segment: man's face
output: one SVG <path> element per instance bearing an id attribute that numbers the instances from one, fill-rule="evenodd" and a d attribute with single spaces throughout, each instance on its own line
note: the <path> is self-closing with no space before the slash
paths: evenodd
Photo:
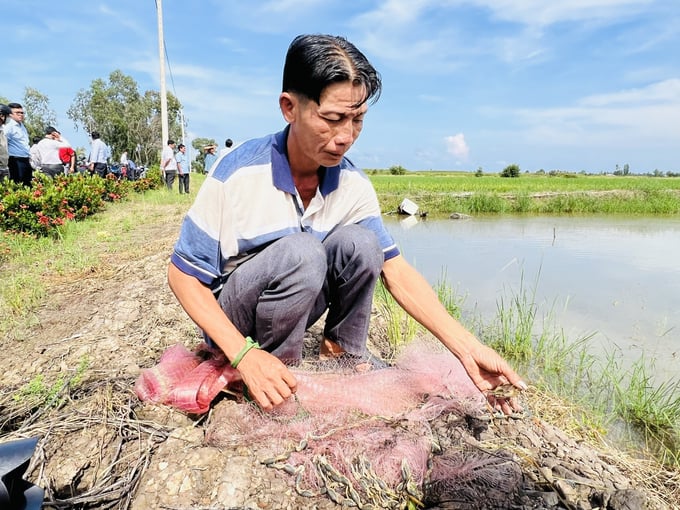
<path id="1" fill-rule="evenodd" d="M 283 93 L 279 99 L 283 114 L 290 126 L 290 131 L 288 144 L 289 158 L 293 171 L 315 171 L 320 166 L 331 167 L 337 165 L 359 136 L 368 107 L 364 102 L 358 109 L 352 106 L 363 98 L 364 88 L 347 82 L 330 84 L 322 93 L 319 104 L 295 94 Z"/>
<path id="2" fill-rule="evenodd" d="M 16 121 L 20 123 L 23 123 L 25 114 L 23 108 L 11 108 L 11 110 L 10 117 Z"/>

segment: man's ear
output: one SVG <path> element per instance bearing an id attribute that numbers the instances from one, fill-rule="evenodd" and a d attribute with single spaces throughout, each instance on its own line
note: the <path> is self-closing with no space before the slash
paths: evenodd
<path id="1" fill-rule="evenodd" d="M 295 118 L 296 109 L 299 102 L 297 97 L 292 94 L 288 92 L 282 92 L 279 98 L 279 103 L 282 114 L 287 123 L 293 122 Z"/>

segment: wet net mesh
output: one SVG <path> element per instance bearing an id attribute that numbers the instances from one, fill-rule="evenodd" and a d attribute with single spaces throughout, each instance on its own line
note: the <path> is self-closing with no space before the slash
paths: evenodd
<path id="1" fill-rule="evenodd" d="M 271 413 L 262 413 L 253 405 L 224 405 L 215 410 L 208 425 L 207 441 L 220 447 L 247 443 L 267 445 L 260 462 L 289 474 L 298 494 L 309 496 L 326 495 L 336 503 L 364 508 L 401 508 L 410 501 L 415 509 L 423 503 L 425 486 L 437 494 L 451 493 L 451 489 L 476 491 L 481 487 L 499 487 L 507 482 L 512 485 L 515 478 L 497 467 L 507 465 L 507 460 L 473 453 L 468 463 L 469 454 L 445 455 L 439 448 L 433 426 L 435 420 L 452 416 L 456 418 L 483 413 L 484 399 L 468 378 L 460 362 L 437 344 L 420 340 L 410 345 L 399 357 L 392 368 L 360 373 L 341 367 L 331 372 L 320 371 L 312 362 L 294 371 L 299 384 L 297 395 Z"/>
<path id="2" fill-rule="evenodd" d="M 454 493 L 462 500 L 474 501 L 485 491 L 511 492 L 521 474 L 515 464 L 500 456 L 484 454 L 465 447 L 443 451 L 438 438 L 451 436 L 455 428 L 447 429 L 448 423 L 460 424 L 466 417 L 483 415 L 485 400 L 456 358 L 434 341 L 422 339 L 409 344 L 389 368 L 359 373 L 353 367 L 337 365 L 331 369 L 324 363 L 306 362 L 293 370 L 298 382 L 298 393 L 273 411 L 265 413 L 239 394 L 240 382 L 237 372 L 218 353 L 191 353 L 179 345 L 168 350 L 159 364 L 141 374 L 135 389 L 142 400 L 165 403 L 191 413 L 205 412 L 212 407 L 206 427 L 206 441 L 213 446 L 226 447 L 248 444 L 256 451 L 262 464 L 287 474 L 297 494 L 310 497 L 325 496 L 339 504 L 364 508 L 403 508 L 410 503 L 412 508 L 422 507 L 427 496 L 443 499 Z M 230 395 L 215 405 L 215 397 L 221 393 Z"/>

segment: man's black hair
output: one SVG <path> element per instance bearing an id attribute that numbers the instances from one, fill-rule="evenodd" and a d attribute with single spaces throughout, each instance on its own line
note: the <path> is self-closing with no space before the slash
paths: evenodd
<path id="1" fill-rule="evenodd" d="M 367 102 L 373 103 L 378 100 L 382 87 L 380 75 L 370 63 L 364 54 L 344 37 L 318 34 L 296 36 L 290 45 L 286 57 L 283 74 L 282 91 L 300 94 L 319 104 L 322 91 L 332 83 L 350 82 L 355 85 L 362 85 L 366 91 L 364 97 L 354 106 L 358 107 Z"/>

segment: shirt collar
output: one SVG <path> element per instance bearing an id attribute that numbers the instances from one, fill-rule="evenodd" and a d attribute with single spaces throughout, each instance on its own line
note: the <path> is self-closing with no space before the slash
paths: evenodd
<path id="1" fill-rule="evenodd" d="M 289 133 L 290 125 L 287 125 L 285 129 L 274 135 L 274 141 L 272 145 L 272 153 L 271 158 L 273 183 L 276 188 L 294 195 L 297 193 L 287 157 L 287 140 Z M 320 189 L 322 196 L 326 196 L 338 188 L 340 171 L 347 166 L 348 160 L 344 157 L 339 165 L 332 167 L 320 167 Z"/>

